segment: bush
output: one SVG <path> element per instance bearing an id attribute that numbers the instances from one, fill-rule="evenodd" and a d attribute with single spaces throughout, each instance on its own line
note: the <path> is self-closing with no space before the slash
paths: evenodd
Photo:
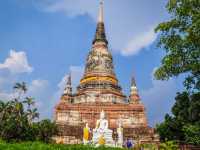
<path id="1" fill-rule="evenodd" d="M 140 147 L 147 149 L 148 150 L 158 150 L 158 146 L 155 144 L 144 144 Z"/>
<path id="2" fill-rule="evenodd" d="M 163 150 L 178 150 L 178 145 L 173 141 L 168 141 L 164 143 L 162 143 L 160 144 L 160 148 L 158 149 Z"/>

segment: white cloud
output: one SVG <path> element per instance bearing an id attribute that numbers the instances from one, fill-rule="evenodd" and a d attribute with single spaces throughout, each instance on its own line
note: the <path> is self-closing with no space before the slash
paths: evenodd
<path id="1" fill-rule="evenodd" d="M 48 87 L 49 83 L 47 80 L 46 80 L 36 79 L 38 80 L 33 80 L 28 88 L 29 92 L 33 94 L 36 94 L 39 95 L 37 94 L 42 92 Z"/>
<path id="2" fill-rule="evenodd" d="M 140 52 L 142 48 L 146 47 L 151 44 L 155 40 L 156 36 L 153 31 L 153 29 L 149 29 L 149 27 L 153 27 L 153 25 L 157 24 L 164 20 L 168 18 L 167 12 L 164 10 L 166 2 L 157 0 L 153 1 L 149 5 L 149 0 L 118 0 L 116 3 L 116 0 L 110 0 L 105 2 L 104 8 L 105 12 L 105 21 L 107 36 L 110 44 L 113 50 L 120 52 L 124 56 L 132 55 L 136 54 Z M 37 0 L 40 4 L 40 8 L 41 8 L 47 12 L 60 12 L 64 13 L 69 17 L 74 17 L 87 14 L 90 17 L 96 22 L 98 13 L 98 9 L 99 1 L 91 0 L 45 0 L 41 1 Z"/>
<path id="3" fill-rule="evenodd" d="M 22 73 L 29 73 L 33 71 L 33 69 L 28 63 L 27 57 L 25 52 L 21 51 L 22 52 L 17 52 L 11 49 L 9 57 L 3 62 L 5 63 L 0 64 L 0 100 L 2 100 L 7 101 L 16 96 L 13 92 L 12 87 L 16 82 L 22 82 L 18 80 L 18 77 L 22 77 Z M 32 80 L 30 84 L 27 83 L 28 89 L 26 96 L 31 96 L 35 99 L 36 105 L 40 114 L 40 119 L 47 118 L 52 118 L 53 107 L 55 106 L 55 99 L 52 98 L 55 92 L 50 85 L 49 81 L 41 79 L 34 79 L 36 80 Z"/>
<path id="4" fill-rule="evenodd" d="M 73 17 L 80 15 L 82 15 L 87 14 L 92 16 L 93 17 L 94 17 L 95 7 L 90 7 L 92 6 L 90 5 L 95 6 L 93 5 L 98 4 L 93 0 L 62 0 L 57 0 L 50 3 L 44 3 L 47 5 L 43 8 L 45 8 L 45 11 L 50 12 L 63 12 L 67 14 L 68 16 Z M 96 6 L 97 8 L 97 5 Z"/>
<path id="5" fill-rule="evenodd" d="M 33 71 L 33 69 L 29 64 L 27 58 L 26 53 L 22 51 L 18 52 L 17 52 L 14 50 L 10 50 L 10 54 L 8 58 L 7 57 L 5 61 L 3 62 L 5 63 L 0 63 L 0 69 L 8 69 L 11 73 L 15 74 L 24 73 L 29 73 Z"/>
<path id="6" fill-rule="evenodd" d="M 52 91 L 52 89 L 46 89 L 46 92 L 40 93 L 40 95 L 39 99 L 41 99 L 39 103 L 40 107 L 39 106 L 39 110 L 41 114 L 41 118 L 47 118 L 45 117 L 51 118 L 53 117 L 54 109 L 54 108 L 59 101 L 64 91 L 64 89 L 66 85 L 68 77 L 68 73 L 67 75 L 64 75 L 58 83 L 57 86 L 57 88 Z M 69 70 L 70 70 L 72 81 L 72 86 L 75 88 L 79 83 L 81 77 L 82 77 L 84 68 L 80 66 L 70 66 Z M 35 85 L 38 85 L 38 82 L 36 82 L 37 84 Z"/>
<path id="7" fill-rule="evenodd" d="M 154 33 L 154 28 L 150 29 L 149 31 L 145 32 L 140 35 L 136 36 L 127 44 L 126 48 L 124 48 L 121 52 L 122 55 L 126 56 L 131 55 L 135 55 L 139 53 L 142 49 L 147 47 L 153 43 L 156 39 L 156 36 L 157 38 L 155 31 Z"/>
<path id="8" fill-rule="evenodd" d="M 72 84 L 72 86 L 75 92 L 75 89 L 79 83 L 84 71 L 84 67 L 80 66 L 70 66 L 69 68 L 71 76 Z M 54 99 L 59 99 L 59 98 L 62 94 L 64 91 L 64 89 L 66 85 L 69 74 L 65 75 L 64 75 L 61 80 L 58 84 L 57 86 L 58 88 L 57 92 L 54 95 Z"/>
<path id="9" fill-rule="evenodd" d="M 58 83 L 56 87 L 51 86 L 49 81 L 41 79 L 37 79 L 32 81 L 28 87 L 28 91 L 27 95 L 31 96 L 35 98 L 36 106 L 37 107 L 40 114 L 40 119 L 48 118 L 52 119 L 55 105 L 59 102 L 60 98 L 64 91 L 64 89 L 66 85 L 68 75 L 64 75 Z M 82 77 L 84 68 L 80 66 L 70 66 L 70 68 L 69 68 L 72 78 L 72 86 L 75 87 L 77 86 L 79 82 L 81 77 Z M 0 92 L 0 99 L 3 98 L 8 98 L 11 96 L 13 96 L 8 92 Z"/>
<path id="10" fill-rule="evenodd" d="M 51 90 L 49 81 L 41 79 L 36 79 L 32 81 L 28 87 L 28 91 L 27 95 L 33 97 L 36 103 L 36 107 L 37 107 L 40 114 L 40 119 L 49 118 L 50 118 L 51 106 L 52 92 Z"/>
<path id="11" fill-rule="evenodd" d="M 57 95 L 61 96 L 65 88 L 67 81 L 67 80 L 69 76 L 70 75 L 65 75 L 58 84 L 57 87 L 58 85 L 58 90 L 56 95 Z"/>
<path id="12" fill-rule="evenodd" d="M 27 57 L 25 52 L 22 51 L 18 52 L 14 51 L 16 50 L 10 50 L 10 54 L 9 55 L 2 64 L 1 62 L 0 65 L 0 99 L 5 100 L 9 100 L 14 97 L 14 95 L 11 87 L 18 81 L 17 79 L 20 75 L 22 73 L 29 73 L 33 71 L 33 69 L 28 63 Z"/>
<path id="13" fill-rule="evenodd" d="M 45 110 L 44 108 L 42 109 L 40 109 L 41 117 L 41 118 L 45 118 L 47 117 L 52 119 L 53 117 L 54 112 L 54 108 L 59 101 L 60 101 L 60 97 L 61 97 L 64 91 L 64 87 L 65 88 L 68 76 L 69 75 L 64 75 L 60 81 L 58 82 L 56 90 L 51 92 L 53 94 L 50 94 L 49 90 L 48 93 L 49 95 L 45 97 L 49 97 L 50 98 L 46 98 L 46 100 L 42 102 L 43 103 L 39 105 L 41 105 L 45 103 L 49 104 L 47 105 L 43 105 L 45 106 Z"/>
<path id="14" fill-rule="evenodd" d="M 75 90 L 75 89 L 79 83 L 82 76 L 83 76 L 84 68 L 85 67 L 79 66 L 70 66 L 69 68 L 71 76 L 72 84 L 73 89 Z M 62 95 L 63 92 L 67 82 L 67 80 L 69 76 L 69 74 L 65 74 L 67 75 L 64 75 L 60 82 L 59 82 L 57 86 L 58 88 L 58 90 L 55 95 L 59 96 Z"/>
<path id="15" fill-rule="evenodd" d="M 4 91 L 0 91 L 0 100 L 5 101 L 7 101 L 11 99 L 12 97 L 13 99 L 13 95 L 14 94 L 10 93 Z"/>
<path id="16" fill-rule="evenodd" d="M 4 87 L 4 85 L 9 83 L 10 81 L 9 77 L 7 77 L 3 75 L 0 74 L 0 92 Z"/>
<path id="17" fill-rule="evenodd" d="M 71 74 L 72 82 L 73 89 L 75 90 L 75 89 L 78 85 L 80 81 L 80 80 L 83 76 L 84 72 L 84 67 L 82 66 L 70 66 L 70 70 Z"/>

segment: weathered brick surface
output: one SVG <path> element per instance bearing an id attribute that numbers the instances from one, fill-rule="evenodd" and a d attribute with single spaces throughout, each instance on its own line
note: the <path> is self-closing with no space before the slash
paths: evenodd
<path id="1" fill-rule="evenodd" d="M 105 104 L 106 103 L 100 104 L 76 104 L 60 103 L 56 108 L 56 114 L 57 114 L 55 119 L 57 122 L 61 122 L 67 124 L 79 126 L 85 124 L 86 122 L 88 123 L 90 127 L 94 128 L 95 126 L 96 120 L 99 119 L 99 114 L 103 109 L 106 113 L 106 118 L 108 119 L 110 128 L 117 128 L 118 124 L 119 119 L 123 122 L 123 127 L 128 128 L 143 127 L 147 127 L 147 120 L 146 118 L 144 106 L 141 104 L 131 105 L 133 104 L 109 104 L 111 103 Z M 63 113 L 63 115 L 66 119 L 59 118 L 59 113 Z"/>
<path id="2" fill-rule="evenodd" d="M 148 128 L 145 112 L 144 106 L 141 104 L 115 104 L 107 103 L 100 104 L 102 103 L 86 104 L 71 104 L 63 102 L 59 103 L 61 104 L 58 104 L 55 110 L 56 114 L 55 119 L 59 127 L 59 129 L 58 136 L 63 137 L 74 137 L 77 139 L 82 140 L 83 131 L 82 131 L 84 126 L 85 126 L 86 121 L 88 123 L 90 128 L 95 128 L 96 120 L 99 119 L 99 114 L 103 109 L 106 113 L 106 119 L 108 119 L 109 123 L 109 128 L 113 130 L 114 132 L 113 131 L 114 134 L 117 127 L 118 127 L 118 123 L 119 119 L 120 118 L 122 122 L 124 130 L 124 139 L 129 138 L 131 138 L 137 140 L 141 142 L 158 141 L 158 137 L 156 137 L 155 130 L 149 127 Z M 67 120 L 63 120 L 58 118 L 58 114 L 60 113 L 62 112 L 66 119 Z M 68 144 L 73 143 L 72 141 L 68 141 Z M 113 135 L 113 137 L 115 136 L 117 135 Z"/>

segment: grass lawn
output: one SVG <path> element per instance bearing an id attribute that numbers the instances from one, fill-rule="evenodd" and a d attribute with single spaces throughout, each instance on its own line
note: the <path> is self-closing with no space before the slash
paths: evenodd
<path id="1" fill-rule="evenodd" d="M 65 145 L 51 144 L 47 144 L 39 142 L 31 142 L 15 143 L 8 143 L 1 141 L 0 142 L 0 150 L 124 150 L 119 148 L 114 148 L 106 147 L 108 148 L 102 147 L 96 148 L 87 146 L 79 145 Z"/>

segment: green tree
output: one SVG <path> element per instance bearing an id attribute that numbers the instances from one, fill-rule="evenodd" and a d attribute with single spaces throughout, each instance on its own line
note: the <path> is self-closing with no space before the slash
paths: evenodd
<path id="1" fill-rule="evenodd" d="M 25 114 L 23 104 L 20 102 L 14 101 L 9 102 L 5 103 L 6 106 L 3 111 L 0 112 L 2 117 L 2 119 L 0 123 L 0 134 L 2 138 L 8 141 L 13 140 L 18 140 L 25 139 L 25 132 L 29 126 L 28 125 L 28 121 Z"/>
<path id="2" fill-rule="evenodd" d="M 57 127 L 55 123 L 50 121 L 51 120 L 45 119 L 47 120 L 43 120 L 39 122 L 38 123 L 38 130 L 39 128 L 38 132 L 39 131 L 38 135 L 38 139 L 42 141 L 47 142 L 47 143 L 51 141 L 51 137 L 57 133 Z"/>
<path id="3" fill-rule="evenodd" d="M 161 141 L 174 140 L 184 141 L 191 144 L 200 145 L 200 138 L 199 134 L 200 124 L 200 93 L 196 93 L 191 95 L 187 92 L 182 92 L 184 93 L 177 93 L 177 95 L 175 99 L 176 101 L 173 107 L 172 108 L 172 114 L 171 116 L 167 114 L 164 121 L 156 127 L 161 139 Z"/>
<path id="4" fill-rule="evenodd" d="M 33 103 L 32 98 L 28 98 L 24 99 L 27 101 L 21 101 L 23 96 L 27 92 L 27 88 L 25 83 L 23 82 L 21 83 L 16 83 L 13 88 L 14 88 L 17 93 L 17 97 L 7 102 L 0 101 L 0 135 L 3 139 L 8 141 L 15 140 L 30 140 L 34 138 L 29 134 L 29 131 L 31 131 L 31 127 L 29 124 L 30 122 L 28 121 L 33 121 L 34 118 L 38 116 L 37 109 L 31 107 Z M 28 106 L 25 106 L 26 102 Z"/>
<path id="5" fill-rule="evenodd" d="M 34 122 L 36 118 L 39 118 L 39 114 L 36 107 L 34 107 L 35 101 L 34 103 L 34 98 L 30 97 L 25 97 L 25 95 L 28 89 L 27 89 L 26 85 L 23 81 L 22 83 L 18 83 L 13 87 L 17 93 L 17 96 L 13 99 L 7 102 L 0 101 L 0 138 L 7 141 L 17 141 L 36 140 L 40 140 L 45 142 L 49 142 L 52 136 L 56 133 L 57 129 L 56 125 L 55 123 L 50 121 L 51 120 L 43 120 L 39 122 Z"/>
<path id="6" fill-rule="evenodd" d="M 200 90 L 200 0 L 169 0 L 166 7 L 168 11 L 171 15 L 171 19 L 166 22 L 160 23 L 155 30 L 160 33 L 159 40 L 159 47 L 164 48 L 166 52 L 166 54 L 162 60 L 162 65 L 157 69 L 155 73 L 155 77 L 160 80 L 165 80 L 171 78 L 169 77 L 177 76 L 183 73 L 187 73 L 187 77 L 185 80 L 185 84 L 188 89 L 196 90 Z"/>
<path id="7" fill-rule="evenodd" d="M 160 135 L 161 141 L 171 140 L 175 140 L 184 141 L 188 143 L 195 144 L 200 144 L 199 142 L 200 136 L 195 132 L 198 132 L 200 127 L 200 61 L 200 0 L 169 0 L 166 6 L 167 10 L 171 16 L 170 20 L 159 24 L 155 30 L 155 31 L 159 33 L 159 38 L 158 47 L 165 50 L 166 53 L 161 62 L 161 66 L 155 71 L 154 75 L 156 79 L 161 80 L 167 80 L 172 77 L 181 75 L 182 73 L 185 77 L 184 84 L 187 90 L 181 93 L 177 93 L 174 106 L 172 108 L 172 115 L 166 115 L 164 120 L 161 124 L 157 125 L 157 130 Z"/>
<path id="8" fill-rule="evenodd" d="M 200 126 L 197 124 L 193 124 L 195 125 L 187 124 L 189 125 L 184 125 L 183 128 L 183 132 L 185 136 L 185 141 L 190 144 L 200 145 Z"/>
<path id="9" fill-rule="evenodd" d="M 168 114 L 166 114 L 165 117 L 165 121 L 156 126 L 157 132 L 158 132 L 160 136 L 160 140 L 163 142 L 165 142 L 171 140 L 181 140 L 185 139 L 182 137 L 184 137 L 182 131 L 181 132 L 182 123 L 178 121 L 176 121 L 176 119 L 172 117 Z"/>
<path id="10" fill-rule="evenodd" d="M 200 126 L 200 92 L 196 93 L 194 93 L 189 97 L 191 97 L 190 100 L 190 105 L 188 109 L 189 113 L 190 120 L 191 122 L 199 124 L 199 128 Z"/>

